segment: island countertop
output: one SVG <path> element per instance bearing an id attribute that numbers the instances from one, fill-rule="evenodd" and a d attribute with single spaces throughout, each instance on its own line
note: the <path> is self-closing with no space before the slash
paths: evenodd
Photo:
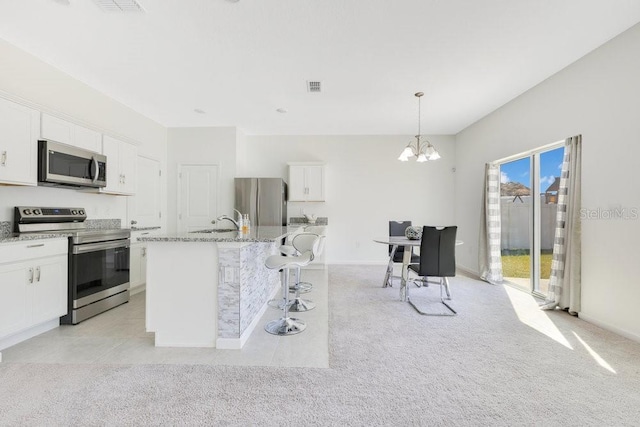
<path id="1" fill-rule="evenodd" d="M 289 234 L 296 230 L 297 227 L 275 226 L 255 226 L 250 228 L 250 232 L 246 234 L 236 231 L 211 232 L 216 229 L 204 230 L 200 232 L 175 233 L 159 234 L 151 236 L 140 236 L 137 241 L 146 242 L 235 242 L 239 243 L 248 242 L 274 242 L 285 237 Z"/>

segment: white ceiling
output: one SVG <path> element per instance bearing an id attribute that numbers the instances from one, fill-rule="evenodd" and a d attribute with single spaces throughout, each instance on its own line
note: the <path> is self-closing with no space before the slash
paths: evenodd
<path id="1" fill-rule="evenodd" d="M 413 94 L 422 90 L 422 133 L 454 134 L 640 21 L 640 0 L 239 0 L 140 0 L 147 13 L 103 13 L 91 0 L 73 0 L 66 6 L 59 0 L 0 0 L 0 37 L 51 64 L 167 127 L 198 126 L 238 126 L 249 134 L 316 135 L 359 134 L 414 134 L 417 129 L 417 101 Z M 306 80 L 321 80 L 323 93 L 307 93 Z M 277 113 L 277 108 L 287 108 L 288 114 Z M 194 109 L 203 109 L 207 114 L 195 114 Z"/>

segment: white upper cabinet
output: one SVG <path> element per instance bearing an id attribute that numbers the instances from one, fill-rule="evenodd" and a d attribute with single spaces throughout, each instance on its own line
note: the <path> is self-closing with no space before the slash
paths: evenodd
<path id="1" fill-rule="evenodd" d="M 324 168 L 324 164 L 312 163 L 289 163 L 289 182 L 288 186 L 289 194 L 289 201 L 325 202 Z"/>
<path id="2" fill-rule="evenodd" d="M 130 195 L 136 194 L 136 175 L 137 153 L 137 147 L 104 134 L 103 141 L 102 154 L 107 155 L 107 183 L 106 187 L 99 190 L 104 193 Z"/>
<path id="3" fill-rule="evenodd" d="M 127 200 L 127 206 L 128 218 L 134 222 L 137 227 L 148 227 L 161 226 L 162 221 L 161 210 L 161 179 L 160 164 L 157 160 L 148 158 L 138 155 L 137 162 L 136 195 Z"/>
<path id="4" fill-rule="evenodd" d="M 42 127 L 41 134 L 42 138 L 64 143 L 81 148 L 100 153 L 101 151 L 102 134 L 98 132 L 50 115 L 42 112 Z"/>
<path id="5" fill-rule="evenodd" d="M 0 183 L 30 185 L 37 185 L 37 143 L 40 125 L 40 112 L 22 105 L 0 98 Z"/>

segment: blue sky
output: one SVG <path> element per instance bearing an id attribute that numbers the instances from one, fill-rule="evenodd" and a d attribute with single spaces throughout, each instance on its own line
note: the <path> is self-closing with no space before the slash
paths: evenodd
<path id="1" fill-rule="evenodd" d="M 554 182 L 555 177 L 560 176 L 564 148 L 562 147 L 557 149 L 541 153 L 540 158 L 540 175 L 541 183 L 540 188 L 543 193 L 549 185 Z M 500 165 L 502 183 L 511 182 L 520 182 L 531 189 L 530 170 L 530 158 L 528 157 Z"/>

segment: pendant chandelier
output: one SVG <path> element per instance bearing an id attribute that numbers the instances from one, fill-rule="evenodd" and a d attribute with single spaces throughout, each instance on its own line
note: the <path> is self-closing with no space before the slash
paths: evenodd
<path id="1" fill-rule="evenodd" d="M 421 129 L 420 122 L 421 118 L 420 99 L 424 94 L 423 92 L 418 92 L 414 95 L 418 98 L 418 133 L 415 137 L 416 139 L 415 143 L 412 141 L 407 145 L 398 158 L 401 161 L 408 161 L 410 157 L 416 157 L 416 162 L 425 162 L 429 160 L 436 160 L 440 158 L 440 155 L 433 145 L 427 140 L 421 141 Z"/>

